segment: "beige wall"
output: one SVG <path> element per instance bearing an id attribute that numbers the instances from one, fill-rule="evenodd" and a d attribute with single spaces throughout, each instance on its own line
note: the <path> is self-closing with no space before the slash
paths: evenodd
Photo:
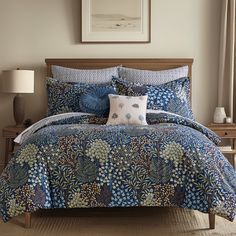
<path id="1" fill-rule="evenodd" d="M 11 69 L 19 67 L 23 69 L 34 69 L 36 78 L 35 94 L 31 95 L 26 95 L 27 102 L 26 117 L 31 117 L 34 121 L 42 117 L 45 111 L 46 96 L 44 86 L 45 68 L 44 59 L 48 57 L 75 57 L 79 58 L 122 57 L 191 57 L 195 59 L 193 70 L 193 109 L 197 120 L 205 124 L 211 120 L 214 109 L 216 105 L 217 97 L 218 56 L 219 36 L 220 14 L 220 6 L 221 0 L 152 0 L 152 38 L 150 44 L 125 44 L 81 45 L 79 42 L 79 21 L 80 15 L 79 0 L 0 0 L 0 70 Z M 13 95 L 7 94 L 0 94 L 0 129 L 7 125 L 14 124 L 12 109 L 12 103 Z M 0 137 L 0 164 L 3 164 L 4 140 Z"/>

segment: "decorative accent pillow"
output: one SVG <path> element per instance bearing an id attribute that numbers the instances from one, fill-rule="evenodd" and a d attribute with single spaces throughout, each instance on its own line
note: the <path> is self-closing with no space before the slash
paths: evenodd
<path id="1" fill-rule="evenodd" d="M 118 94 L 130 96 L 135 96 L 148 95 L 147 109 L 162 110 L 174 113 L 194 120 L 193 114 L 190 103 L 190 78 L 183 78 L 169 82 L 165 84 L 159 85 L 146 85 L 128 82 L 119 78 L 113 78 L 113 82 L 116 87 Z"/>
<path id="2" fill-rule="evenodd" d="M 188 75 L 188 66 L 184 66 L 178 68 L 166 70 L 157 71 L 145 70 L 136 69 L 123 67 L 119 67 L 119 77 L 131 82 L 146 84 L 151 85 L 157 85 L 166 83 L 183 77 L 187 77 Z"/>
<path id="3" fill-rule="evenodd" d="M 106 87 L 102 87 L 89 89 L 88 91 L 81 95 L 79 104 L 80 106 L 81 111 L 88 113 L 92 113 L 97 115 L 100 116 L 107 116 L 109 113 L 109 107 L 110 107 L 109 103 L 109 99 L 108 94 L 117 94 L 113 87 L 112 86 L 108 86 Z"/>
<path id="4" fill-rule="evenodd" d="M 115 95 L 109 94 L 110 106 L 110 110 L 109 117 L 106 125 L 128 124 L 129 126 L 130 124 L 134 125 L 147 125 L 146 118 L 147 96 L 137 96 L 139 97 L 125 96 Z"/>
<path id="5" fill-rule="evenodd" d="M 62 113 L 71 112 L 80 112 L 81 110 L 79 104 L 80 96 L 88 90 L 92 88 L 96 88 L 102 85 L 95 85 L 79 83 L 68 83 L 59 81 L 56 79 L 52 78 L 48 78 L 46 82 L 48 95 L 48 109 L 47 116 L 50 116 Z M 105 84 L 106 86 L 109 84 Z"/>
<path id="6" fill-rule="evenodd" d="M 52 68 L 52 73 L 54 78 L 56 78 L 61 81 L 66 82 L 75 82 L 93 84 L 98 84 L 111 82 L 112 76 L 114 76 L 118 77 L 118 67 L 114 67 L 102 69 L 77 69 L 69 68 L 58 66 L 53 65 Z"/>

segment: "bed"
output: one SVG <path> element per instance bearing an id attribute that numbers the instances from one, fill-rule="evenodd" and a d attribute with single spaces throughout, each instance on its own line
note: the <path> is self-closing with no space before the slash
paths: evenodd
<path id="1" fill-rule="evenodd" d="M 174 206 L 196 210 L 209 214 L 209 222 L 210 228 L 215 228 L 215 215 L 221 216 L 233 222 L 236 212 L 236 175 L 235 171 L 216 146 L 220 140 L 215 134 L 205 127 L 191 119 L 176 114 L 163 111 L 151 111 L 147 116 L 147 125 L 106 125 L 107 118 L 94 116 L 90 114 L 66 113 L 43 121 L 27 132 L 23 139 L 21 147 L 12 158 L 0 177 L 0 215 L 3 220 L 7 221 L 20 214 L 25 213 L 25 221 L 26 227 L 30 227 L 31 213 L 39 209 L 64 208 L 124 207 L 137 207 L 146 206 L 153 207 L 162 206 L 167 207 Z M 47 75 L 52 77 L 52 65 L 78 69 L 98 69 L 112 67 L 119 65 L 139 69 L 155 71 L 171 69 L 188 65 L 189 87 L 191 92 L 192 59 L 46 59 L 47 69 Z M 129 90 L 129 94 L 137 95 L 143 91 L 143 87 L 137 86 Z M 127 84 L 119 83 L 120 88 L 124 89 Z M 177 91 L 179 96 L 186 96 L 185 92 L 181 93 Z"/>

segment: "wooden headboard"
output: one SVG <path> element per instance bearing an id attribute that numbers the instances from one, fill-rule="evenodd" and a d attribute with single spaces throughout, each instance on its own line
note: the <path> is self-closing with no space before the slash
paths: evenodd
<path id="1" fill-rule="evenodd" d="M 173 59 L 145 59 L 147 58 L 139 59 L 126 59 L 119 58 L 115 59 L 45 59 L 45 61 L 47 65 L 47 74 L 48 76 L 52 76 L 51 70 L 51 66 L 53 65 L 57 65 L 71 68 L 84 69 L 94 69 L 110 67 L 121 65 L 128 67 L 140 69 L 155 70 L 162 70 L 175 68 L 186 65 L 189 66 L 189 77 L 193 76 L 192 75 L 192 69 L 193 59 L 189 58 Z"/>
<path id="2" fill-rule="evenodd" d="M 111 67 L 119 65 L 122 65 L 126 67 L 136 68 L 138 69 L 155 70 L 153 71 L 171 69 L 187 65 L 189 68 L 189 76 L 191 80 L 192 78 L 192 69 L 193 59 L 189 58 L 184 58 L 178 59 L 180 58 L 160 59 L 145 59 L 147 58 L 139 59 L 131 59 L 115 58 L 117 59 L 111 58 L 113 59 L 45 59 L 45 61 L 47 65 L 47 76 L 48 76 L 52 77 L 51 68 L 52 65 L 56 65 L 70 68 L 85 69 L 95 69 Z M 191 86 L 192 88 L 192 84 L 191 82 Z M 191 92 L 192 94 L 192 90 L 191 88 Z"/>

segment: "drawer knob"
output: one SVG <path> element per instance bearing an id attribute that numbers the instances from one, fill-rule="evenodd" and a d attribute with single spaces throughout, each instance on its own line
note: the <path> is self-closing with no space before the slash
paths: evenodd
<path id="1" fill-rule="evenodd" d="M 228 135 L 227 131 L 226 133 L 225 131 L 225 135 Z"/>

